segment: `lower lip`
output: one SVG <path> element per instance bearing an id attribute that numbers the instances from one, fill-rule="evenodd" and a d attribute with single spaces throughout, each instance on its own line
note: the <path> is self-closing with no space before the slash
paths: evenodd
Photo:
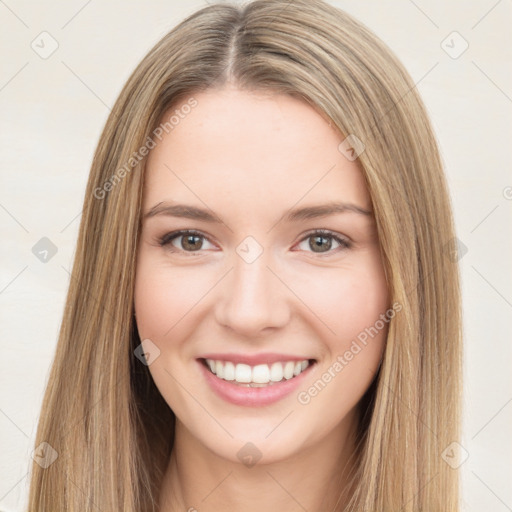
<path id="1" fill-rule="evenodd" d="M 199 360 L 198 362 L 208 383 L 215 393 L 225 400 L 233 404 L 241 406 L 256 407 L 268 405 L 278 401 L 282 399 L 294 391 L 304 380 L 315 363 L 310 364 L 306 369 L 297 376 L 291 379 L 277 383 L 264 387 L 250 387 L 240 386 L 219 378 L 207 369 L 203 361 Z"/>

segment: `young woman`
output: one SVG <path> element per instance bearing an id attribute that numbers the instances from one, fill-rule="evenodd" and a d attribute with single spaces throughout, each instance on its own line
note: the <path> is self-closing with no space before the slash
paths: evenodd
<path id="1" fill-rule="evenodd" d="M 452 254 L 454 229 L 442 165 L 427 114 L 410 77 L 388 48 L 371 32 L 347 14 L 319 0 L 257 0 L 242 7 L 221 4 L 204 7 L 177 26 L 148 53 L 128 81 L 112 111 L 98 145 L 88 183 L 74 267 L 58 345 L 40 417 L 30 489 L 30 510 L 228 511 L 458 511 L 458 478 L 442 453 L 459 437 L 461 330 L 458 270 Z"/>

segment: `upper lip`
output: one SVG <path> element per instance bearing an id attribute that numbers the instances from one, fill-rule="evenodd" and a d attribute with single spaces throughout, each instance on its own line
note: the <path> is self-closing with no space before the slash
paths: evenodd
<path id="1" fill-rule="evenodd" d="M 307 360 L 311 360 L 312 358 L 294 355 L 286 354 L 269 353 L 251 354 L 219 353 L 210 353 L 201 356 L 199 359 L 209 359 L 223 361 L 229 361 L 235 364 L 246 364 L 250 366 L 255 366 L 259 364 L 271 364 L 275 362 L 300 361 Z"/>

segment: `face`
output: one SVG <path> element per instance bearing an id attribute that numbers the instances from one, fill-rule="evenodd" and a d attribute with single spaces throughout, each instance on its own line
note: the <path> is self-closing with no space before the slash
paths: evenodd
<path id="1" fill-rule="evenodd" d="M 245 450 L 254 450 L 263 462 L 283 460 L 339 434 L 349 421 L 354 421 L 356 406 L 374 377 L 380 363 L 387 332 L 388 293 L 368 191 L 358 165 L 337 148 L 344 139 L 314 108 L 290 96 L 249 93 L 229 87 L 193 95 L 197 102 L 151 150 L 147 164 L 143 204 L 143 224 L 137 262 L 135 304 L 138 331 L 149 358 L 149 370 L 161 394 L 176 415 L 178 428 L 210 453 L 234 462 L 241 461 Z"/>

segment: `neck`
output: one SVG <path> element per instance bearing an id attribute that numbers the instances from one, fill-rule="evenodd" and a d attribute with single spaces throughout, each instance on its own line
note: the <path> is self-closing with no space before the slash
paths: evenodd
<path id="1" fill-rule="evenodd" d="M 223 510 L 239 510 L 245 512 L 255 512 L 263 510 L 285 512 L 308 512 L 342 511 L 349 498 L 355 483 L 352 479 L 356 466 L 356 455 L 355 436 L 357 424 L 357 415 L 354 409 L 340 424 L 333 429 L 319 442 L 302 448 L 285 460 L 248 467 L 241 463 L 228 460 L 215 454 L 192 436 L 182 423 L 176 420 L 176 434 L 174 447 L 161 488 L 159 512 L 197 511 L 208 512 Z"/>

